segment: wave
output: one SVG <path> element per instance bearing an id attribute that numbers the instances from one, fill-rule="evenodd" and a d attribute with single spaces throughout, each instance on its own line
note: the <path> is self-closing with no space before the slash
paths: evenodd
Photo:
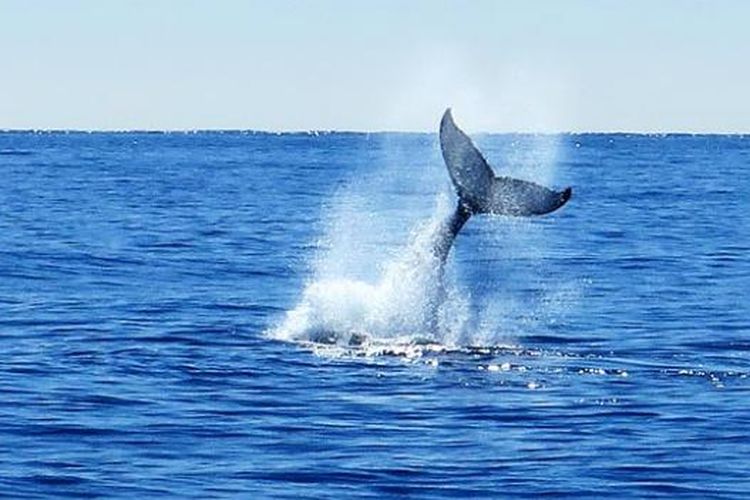
<path id="1" fill-rule="evenodd" d="M 33 151 L 28 150 L 12 149 L 0 149 L 0 156 L 29 156 L 33 154 Z"/>

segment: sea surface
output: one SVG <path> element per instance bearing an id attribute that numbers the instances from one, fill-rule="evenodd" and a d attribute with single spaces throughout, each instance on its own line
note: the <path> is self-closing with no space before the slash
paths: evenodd
<path id="1" fill-rule="evenodd" d="M 573 190 L 573 199 L 557 213 L 534 219 L 473 216 L 457 239 L 447 267 L 447 295 L 438 329 L 424 326 L 424 299 L 435 287 L 425 241 L 456 203 L 435 134 L 269 133 L 226 132 L 160 133 L 0 132 L 0 496 L 11 498 L 78 497 L 158 498 L 364 498 L 643 497 L 748 498 L 750 486 L 750 136 L 589 134 L 573 135 L 478 135 L 473 137 L 497 172 Z"/>

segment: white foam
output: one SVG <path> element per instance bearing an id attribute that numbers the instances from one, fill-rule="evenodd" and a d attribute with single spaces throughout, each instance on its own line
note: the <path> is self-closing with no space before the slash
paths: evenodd
<path id="1" fill-rule="evenodd" d="M 372 282 L 340 276 L 345 263 L 340 261 L 333 265 L 329 262 L 319 263 L 317 277 L 306 286 L 299 304 L 287 314 L 280 324 L 269 333 L 275 339 L 363 347 L 371 346 L 437 343 L 450 346 L 460 338 L 468 317 L 468 304 L 456 288 L 455 281 L 447 274 L 444 282 L 446 298 L 439 312 L 437 332 L 430 329 L 430 316 L 439 284 L 439 263 L 432 251 L 432 241 L 447 211 L 440 201 L 435 216 L 412 233 L 409 244 L 394 258 L 384 264 L 380 277 Z M 347 253 L 337 247 L 336 254 Z M 323 256 L 324 262 L 330 257 L 329 253 Z"/>

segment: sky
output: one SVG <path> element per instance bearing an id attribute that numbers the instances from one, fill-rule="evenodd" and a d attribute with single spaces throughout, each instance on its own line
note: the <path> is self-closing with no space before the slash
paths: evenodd
<path id="1" fill-rule="evenodd" d="M 750 1 L 710 0 L 529 0 L 525 1 L 361 0 L 274 1 L 232 0 L 0 0 L 0 129 L 188 129 L 434 131 L 444 108 L 451 106 L 458 122 L 471 132 L 631 131 L 636 132 L 750 132 Z"/>

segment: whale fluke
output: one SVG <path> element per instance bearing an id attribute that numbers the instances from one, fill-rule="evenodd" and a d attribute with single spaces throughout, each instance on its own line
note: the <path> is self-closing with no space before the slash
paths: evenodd
<path id="1" fill-rule="evenodd" d="M 492 169 L 468 136 L 455 125 L 450 109 L 446 109 L 440 124 L 440 141 L 443 157 L 461 203 L 473 214 L 485 214 L 519 216 L 543 215 L 558 209 L 570 199 L 572 192 L 570 187 L 558 192 L 532 182 L 506 177 L 496 177 Z"/>
<path id="2" fill-rule="evenodd" d="M 532 182 L 506 177 L 496 177 L 492 169 L 468 136 L 455 125 L 450 109 L 446 109 L 440 124 L 440 144 L 445 163 L 459 199 L 456 209 L 450 217 L 443 223 L 434 240 L 433 252 L 443 267 L 455 239 L 462 228 L 473 214 L 482 214 L 521 216 L 530 216 L 547 214 L 563 206 L 571 198 L 572 190 L 570 186 L 562 191 L 555 191 Z"/>

